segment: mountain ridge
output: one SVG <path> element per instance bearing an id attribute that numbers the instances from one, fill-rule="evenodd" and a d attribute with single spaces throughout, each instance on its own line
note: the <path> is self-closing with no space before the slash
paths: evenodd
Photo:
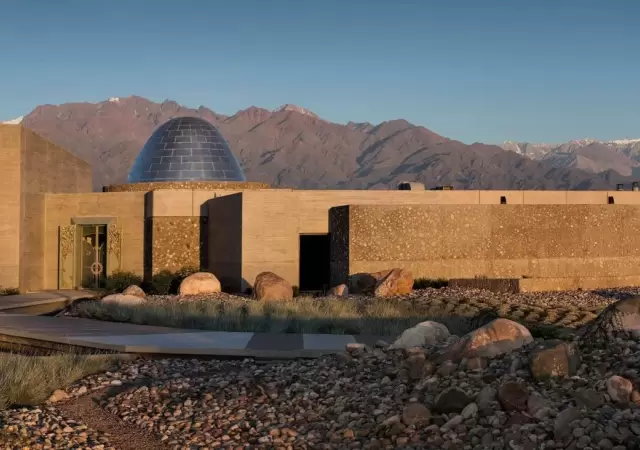
<path id="1" fill-rule="evenodd" d="M 620 139 L 605 141 L 594 139 L 577 139 L 558 144 L 506 141 L 502 144 L 502 148 L 512 151 L 535 160 L 547 161 L 555 167 L 575 168 L 595 173 L 599 173 L 608 170 L 614 170 L 624 176 L 630 176 L 640 171 L 640 139 Z"/>
<path id="2" fill-rule="evenodd" d="M 393 188 L 401 181 L 419 181 L 430 187 L 450 183 L 454 188 L 487 189 L 610 189 L 619 177 L 615 174 L 597 174 L 568 167 L 555 167 L 548 161 L 536 161 L 494 145 L 478 143 L 468 145 L 402 119 L 389 120 L 378 124 L 350 122 L 343 124 L 326 121 L 307 109 L 288 103 L 272 111 L 252 105 L 231 115 L 219 114 L 207 107 L 189 108 L 169 99 L 159 103 L 135 95 L 127 97 L 113 97 L 98 103 L 78 102 L 56 105 L 40 105 L 24 117 L 22 124 L 89 162 L 94 169 L 95 189 L 99 190 L 103 185 L 123 183 L 137 154 L 156 127 L 173 117 L 191 115 L 208 120 L 220 129 L 243 168 L 248 180 L 304 189 L 370 189 Z"/>

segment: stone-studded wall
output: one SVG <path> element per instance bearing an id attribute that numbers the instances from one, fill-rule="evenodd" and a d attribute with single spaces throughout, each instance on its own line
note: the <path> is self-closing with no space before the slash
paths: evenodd
<path id="1" fill-rule="evenodd" d="M 332 222 L 348 222 L 348 246 L 349 274 L 378 271 L 391 267 L 404 267 L 413 271 L 415 277 L 438 278 L 472 278 L 479 275 L 494 278 L 569 278 L 592 277 L 634 277 L 640 273 L 640 207 L 627 205 L 453 205 L 375 206 L 351 205 L 345 215 L 340 208 L 331 210 Z M 332 237 L 334 245 L 345 246 L 338 242 L 345 237 L 338 234 Z M 342 272 L 336 271 L 335 280 L 345 282 Z M 345 230 L 344 225 L 337 223 L 333 229 Z"/>
<path id="2" fill-rule="evenodd" d="M 255 182 L 221 182 L 199 181 L 177 181 L 175 182 L 149 182 L 113 185 L 105 187 L 105 192 L 126 192 L 141 191 L 148 192 L 161 189 L 214 190 L 227 190 L 262 189 L 270 188 L 268 184 Z"/>
<path id="3" fill-rule="evenodd" d="M 207 267 L 206 217 L 175 217 L 166 216 L 162 217 L 146 218 L 149 224 L 146 229 L 151 231 L 151 259 L 150 263 L 151 275 L 154 275 L 163 270 L 176 271 L 185 267 Z"/>

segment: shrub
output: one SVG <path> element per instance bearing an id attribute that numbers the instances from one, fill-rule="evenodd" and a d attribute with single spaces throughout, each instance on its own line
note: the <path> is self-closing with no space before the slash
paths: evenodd
<path id="1" fill-rule="evenodd" d="M 141 286 L 142 282 L 142 278 L 134 273 L 127 271 L 115 271 L 105 279 L 105 288 L 110 292 L 121 292 L 125 290 L 128 286 L 134 285 Z"/>
<path id="2" fill-rule="evenodd" d="M 448 280 L 440 278 L 438 279 L 419 278 L 414 280 L 413 289 L 420 289 L 433 288 L 437 289 L 448 286 Z"/>
<path id="3" fill-rule="evenodd" d="M 293 293 L 293 297 L 297 297 L 300 296 L 300 290 L 298 286 L 297 285 L 293 285 L 292 288 Z"/>
<path id="4" fill-rule="evenodd" d="M 0 287 L 0 296 L 18 295 L 20 292 L 18 288 L 4 288 Z"/>

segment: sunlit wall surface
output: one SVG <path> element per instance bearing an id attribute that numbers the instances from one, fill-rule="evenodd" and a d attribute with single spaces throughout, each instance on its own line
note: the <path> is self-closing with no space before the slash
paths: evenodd
<path id="1" fill-rule="evenodd" d="M 169 120 L 157 129 L 143 147 L 134 163 L 128 178 L 128 183 L 174 181 L 245 181 L 244 175 L 235 157 L 231 152 L 228 144 L 217 128 L 205 120 L 195 117 L 181 117 Z"/>

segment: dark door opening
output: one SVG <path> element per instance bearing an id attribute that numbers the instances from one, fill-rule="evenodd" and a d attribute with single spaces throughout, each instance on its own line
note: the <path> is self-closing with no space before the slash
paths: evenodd
<path id="1" fill-rule="evenodd" d="M 329 288 L 330 276 L 330 242 L 328 233 L 320 235 L 300 235 L 300 246 L 299 287 L 300 291 L 323 291 Z"/>

